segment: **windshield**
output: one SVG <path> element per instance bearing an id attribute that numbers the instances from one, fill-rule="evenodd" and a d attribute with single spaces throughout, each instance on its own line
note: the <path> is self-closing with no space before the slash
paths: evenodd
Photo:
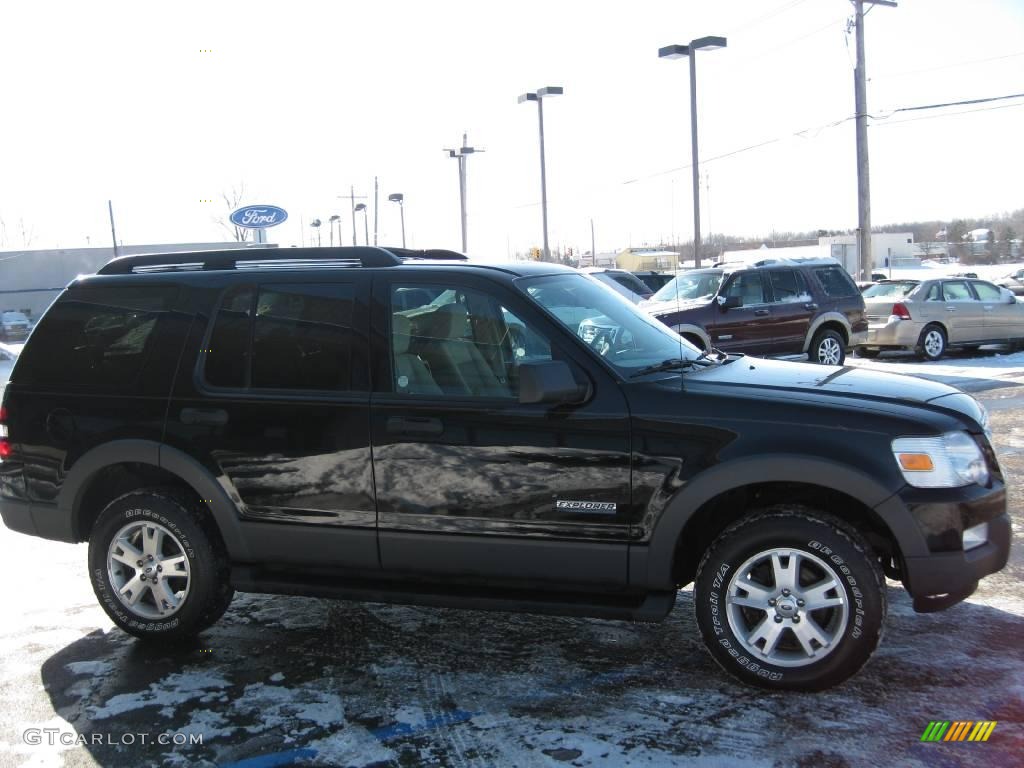
<path id="1" fill-rule="evenodd" d="M 723 272 L 712 272 L 688 273 L 680 275 L 671 280 L 654 294 L 650 301 L 666 301 L 689 300 L 704 298 L 709 298 L 715 295 L 723 278 Z"/>
<path id="2" fill-rule="evenodd" d="M 581 274 L 564 274 L 516 280 L 516 285 L 609 363 L 625 375 L 670 359 L 695 360 L 701 352 L 669 328 L 635 307 L 626 299 L 589 277 Z"/>
<path id="3" fill-rule="evenodd" d="M 914 281 L 904 281 L 902 282 L 891 282 L 876 284 L 866 289 L 863 293 L 863 298 L 878 298 L 903 297 L 907 295 L 920 284 Z"/>

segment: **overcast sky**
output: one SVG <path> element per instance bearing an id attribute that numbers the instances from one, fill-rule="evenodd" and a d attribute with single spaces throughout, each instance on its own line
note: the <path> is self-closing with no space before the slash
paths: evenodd
<path id="1" fill-rule="evenodd" d="M 563 85 L 566 94 L 545 102 L 551 244 L 588 249 L 593 218 L 599 252 L 692 236 L 688 60 L 658 60 L 657 48 L 707 35 L 727 35 L 728 48 L 698 54 L 698 74 L 703 230 L 752 236 L 776 230 L 851 229 L 857 221 L 854 129 L 853 116 L 853 35 L 845 29 L 853 6 L 846 0 L 696 0 L 611 2 L 401 2 L 20 2 L 5 0 L 0 18 L 0 65 L 4 111 L 0 128 L 0 248 L 22 248 L 22 221 L 36 248 L 109 244 L 106 200 L 113 199 L 119 239 L 127 244 L 224 240 L 222 193 L 244 182 L 249 203 L 276 203 L 289 211 L 290 221 L 270 232 L 271 241 L 290 246 L 310 237 L 309 220 L 341 213 L 347 245 L 352 233 L 348 188 L 372 197 L 374 175 L 380 178 L 379 242 L 400 242 L 399 216 L 387 193 L 404 192 L 410 246 L 459 248 L 458 165 L 443 152 L 468 132 L 470 144 L 487 151 L 469 158 L 469 252 L 498 259 L 541 243 L 537 105 L 517 103 L 517 95 L 547 85 Z M 985 215 L 1024 206 L 1024 99 L 895 115 L 898 108 L 1024 92 L 1024 2 L 1015 0 L 901 0 L 899 8 L 875 7 L 866 17 L 873 223 Z"/>

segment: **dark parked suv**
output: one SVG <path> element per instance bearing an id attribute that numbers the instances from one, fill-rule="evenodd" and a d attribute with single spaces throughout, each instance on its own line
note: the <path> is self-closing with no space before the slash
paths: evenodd
<path id="1" fill-rule="evenodd" d="M 0 511 L 8 528 L 45 538 L 89 544 L 89 574 L 99 601 L 116 625 L 141 638 L 177 642 L 218 621 L 236 590 L 657 621 L 669 614 L 681 586 L 693 583 L 697 623 L 714 660 L 743 681 L 780 689 L 822 689 L 848 678 L 866 662 L 879 641 L 887 611 L 884 574 L 904 582 L 918 611 L 941 610 L 972 594 L 980 578 L 1004 567 L 1011 540 L 1004 480 L 987 435 L 987 413 L 973 398 L 943 384 L 852 368 L 836 369 L 701 351 L 597 282 L 574 270 L 547 264 L 475 265 L 450 252 L 367 248 L 125 256 L 70 284 L 40 321 L 15 367 L 0 409 Z M 613 332 L 587 341 L 581 333 L 596 316 Z"/>
<path id="2" fill-rule="evenodd" d="M 831 259 L 809 260 L 767 260 L 751 266 L 697 270 L 683 273 L 659 290 L 645 306 L 653 315 L 705 351 L 712 348 L 761 356 L 793 356 L 806 354 L 812 362 L 837 365 L 844 363 L 846 350 L 866 339 L 867 329 L 864 301 L 856 285 L 838 262 Z"/>

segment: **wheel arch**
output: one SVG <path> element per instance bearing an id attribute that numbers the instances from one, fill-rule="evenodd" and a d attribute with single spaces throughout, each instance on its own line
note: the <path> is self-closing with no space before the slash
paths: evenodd
<path id="1" fill-rule="evenodd" d="M 864 472 L 820 458 L 795 456 L 733 460 L 707 472 L 681 490 L 667 506 L 655 525 L 647 547 L 631 547 L 630 581 L 649 588 L 671 588 L 691 582 L 702 553 L 726 527 L 758 508 L 785 502 L 820 508 L 854 522 L 875 549 L 898 566 L 903 555 L 916 554 L 921 537 L 909 516 L 892 515 L 877 508 L 895 493 Z"/>
<path id="2" fill-rule="evenodd" d="M 710 350 L 712 345 L 709 335 L 705 329 L 696 325 L 683 323 L 672 326 L 672 330 L 685 338 L 691 336 L 700 340 L 704 350 Z"/>
<path id="3" fill-rule="evenodd" d="M 192 457 L 177 449 L 155 441 L 128 439 L 111 441 L 92 448 L 80 457 L 66 474 L 57 500 L 58 508 L 71 516 L 74 541 L 86 541 L 97 517 L 108 502 L 133 489 L 148 486 L 175 485 L 190 491 L 201 504 L 209 510 L 231 559 L 246 559 L 247 547 L 241 534 L 238 505 L 212 473 Z"/>
<path id="4" fill-rule="evenodd" d="M 848 345 L 850 338 L 850 328 L 849 323 L 845 316 L 841 313 L 832 311 L 824 313 L 813 321 L 805 337 L 803 352 L 809 352 L 814 338 L 823 328 L 836 330 L 843 338 L 844 344 Z"/>

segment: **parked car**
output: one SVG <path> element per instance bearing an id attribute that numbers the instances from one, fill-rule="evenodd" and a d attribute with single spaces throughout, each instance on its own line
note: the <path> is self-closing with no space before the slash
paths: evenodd
<path id="1" fill-rule="evenodd" d="M 860 342 L 867 330 L 863 300 L 855 284 L 839 263 L 830 258 L 798 261 L 773 260 L 752 266 L 688 271 L 680 275 L 655 294 L 643 307 L 694 345 L 707 351 L 713 348 L 762 356 L 793 356 L 806 354 L 812 362 L 840 365 L 845 361 L 846 348 Z"/>
<path id="2" fill-rule="evenodd" d="M 867 337 L 856 347 L 856 355 L 875 358 L 884 350 L 913 349 L 921 359 L 939 360 L 950 347 L 972 350 L 984 344 L 1001 343 L 1018 344 L 1024 341 L 1024 303 L 1018 303 L 1012 291 L 982 280 L 963 278 L 939 278 L 922 281 L 912 280 L 885 281 L 869 289 L 863 294 L 869 323 Z"/>
<path id="3" fill-rule="evenodd" d="M 1018 269 L 998 279 L 996 283 L 1002 287 L 1008 288 L 1016 295 L 1024 295 L 1024 269 Z"/>
<path id="4" fill-rule="evenodd" d="M 8 310 L 0 313 L 0 332 L 4 341 L 22 341 L 28 337 L 30 330 L 30 322 L 28 317 L 23 313 L 19 311 L 12 311 Z"/>
<path id="5" fill-rule="evenodd" d="M 636 304 L 649 299 L 653 295 L 653 291 L 636 276 L 625 270 L 606 268 L 591 268 L 581 270 Z"/>
<path id="6" fill-rule="evenodd" d="M 944 610 L 972 593 L 979 579 L 1004 567 L 1011 543 L 1005 482 L 987 432 L 987 413 L 975 399 L 941 383 L 856 368 L 832 368 L 703 352 L 578 270 L 544 263 L 472 264 L 452 252 L 363 247 L 186 253 L 122 257 L 68 285 L 42 318 L 15 365 L 0 406 L 0 513 L 9 529 L 46 538 L 88 544 L 88 575 L 102 608 L 119 628 L 142 639 L 183 645 L 227 611 L 235 590 L 654 621 L 667 617 L 682 586 L 693 582 L 697 625 L 714 660 L 745 683 L 779 689 L 817 690 L 842 682 L 865 664 L 879 643 L 886 613 L 886 575 L 904 582 L 918 611 Z M 613 337 L 586 339 L 581 318 L 603 318 Z M 747 270 L 774 286 L 772 270 Z M 266 642 L 288 646 L 274 629 Z"/>
<path id="7" fill-rule="evenodd" d="M 660 272 L 654 271 L 640 271 L 632 273 L 646 285 L 652 294 L 663 287 L 675 277 L 675 273 Z"/>

